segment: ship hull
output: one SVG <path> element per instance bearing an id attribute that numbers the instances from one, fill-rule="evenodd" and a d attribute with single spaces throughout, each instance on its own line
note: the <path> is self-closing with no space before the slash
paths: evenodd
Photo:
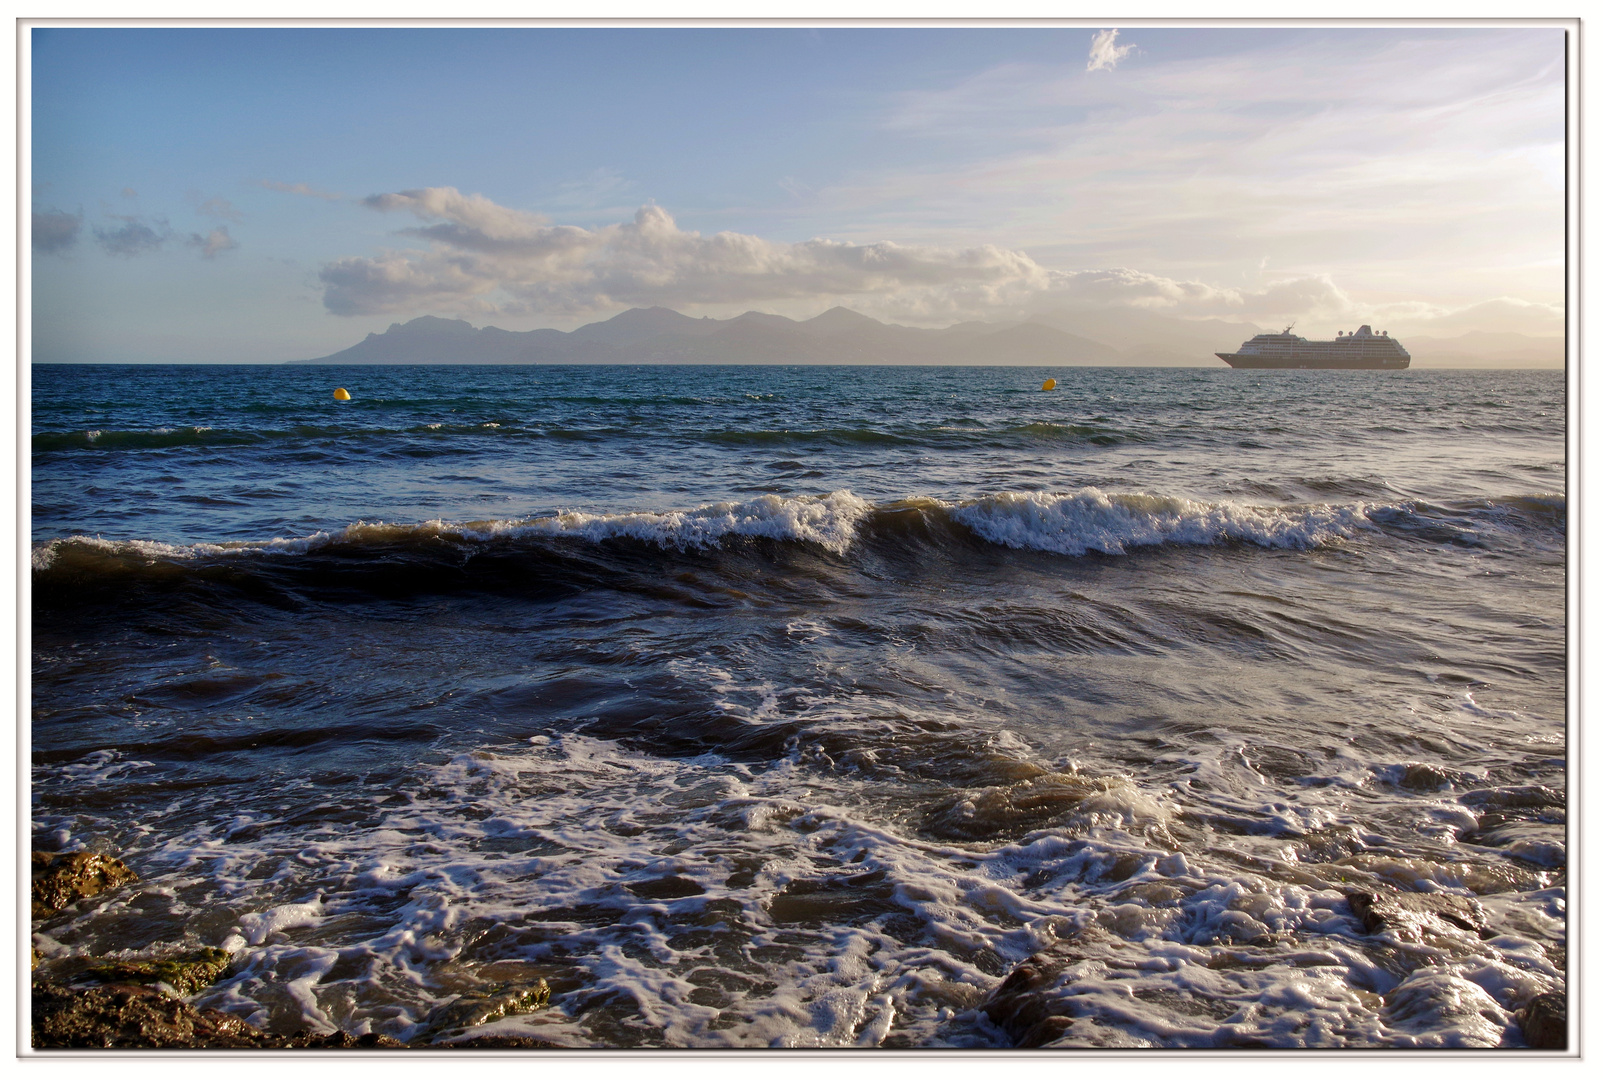
<path id="1" fill-rule="evenodd" d="M 1234 368 L 1299 370 L 1297 369 L 1339 369 L 1400 370 L 1409 367 L 1410 357 L 1369 358 L 1313 356 L 1301 357 L 1268 357 L 1259 355 L 1215 353 L 1218 357 Z"/>

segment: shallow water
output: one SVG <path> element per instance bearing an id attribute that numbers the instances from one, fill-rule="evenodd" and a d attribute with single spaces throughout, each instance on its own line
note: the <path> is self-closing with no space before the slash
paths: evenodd
<path id="1" fill-rule="evenodd" d="M 1058 1010 L 1073 1017 L 1064 1046 L 1523 1046 L 1513 1014 L 1535 993 L 1565 987 L 1565 389 L 1560 373 L 933 368 L 34 368 L 33 798 L 36 844 L 119 851 L 144 882 L 34 927 L 42 954 L 220 944 L 237 953 L 230 977 L 194 999 L 270 1027 L 417 1034 L 431 1007 L 486 984 L 548 978 L 552 1007 L 493 1025 L 575 1046 L 1007 1046 L 1012 1039 L 977 1010 L 1011 967 L 1059 938 L 1083 942 Z M 1363 932 L 1344 892 L 1379 886 L 1477 897 L 1488 927 Z"/>

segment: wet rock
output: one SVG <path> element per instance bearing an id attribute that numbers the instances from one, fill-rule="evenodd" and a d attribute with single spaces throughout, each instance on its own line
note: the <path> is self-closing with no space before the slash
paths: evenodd
<path id="1" fill-rule="evenodd" d="M 1053 823 L 1078 808 L 1085 800 L 1106 790 L 1111 782 L 1098 778 L 1087 778 L 1072 774 L 1048 773 L 1026 778 L 1012 784 L 969 790 L 945 800 L 929 810 L 921 826 L 922 831 L 943 840 L 980 841 L 1007 837 L 1016 838 Z"/>
<path id="2" fill-rule="evenodd" d="M 674 899 L 703 894 L 705 890 L 696 882 L 690 879 L 678 876 L 669 876 L 661 878 L 626 885 L 629 890 L 639 896 L 650 899 Z"/>
<path id="3" fill-rule="evenodd" d="M 414 1043 L 434 1042 L 441 1037 L 515 1014 L 529 1012 L 547 1005 L 551 994 L 550 987 L 543 978 L 532 983 L 505 987 L 483 995 L 465 995 L 434 1010 L 427 1019 L 422 1034 L 414 1039 Z"/>
<path id="4" fill-rule="evenodd" d="M 1430 917 L 1440 919 L 1462 929 L 1478 933 L 1486 928 L 1485 914 L 1478 902 L 1471 898 L 1449 894 L 1409 893 L 1385 890 L 1370 892 L 1353 892 L 1347 894 L 1348 903 L 1367 933 L 1377 933 L 1384 929 L 1399 929 L 1419 925 L 1423 919 Z"/>
<path id="5" fill-rule="evenodd" d="M 1459 797 L 1459 802 L 1467 806 L 1494 809 L 1564 808 L 1567 804 L 1564 792 L 1541 785 L 1528 785 L 1516 787 L 1476 789 L 1465 793 Z"/>
<path id="6" fill-rule="evenodd" d="M 98 961 L 83 970 L 82 975 L 103 983 L 155 984 L 164 982 L 181 996 L 189 996 L 220 979 L 227 971 L 232 956 L 225 951 L 214 947 L 197 950 L 159 959 L 135 961 Z"/>
<path id="7" fill-rule="evenodd" d="M 342 1031 L 325 1034 L 317 1034 L 301 1031 L 277 1044 L 285 1048 L 328 1049 L 406 1049 L 408 1045 L 390 1036 L 371 1032 L 358 1036 Z"/>
<path id="8" fill-rule="evenodd" d="M 53 853 L 34 851 L 32 855 L 32 873 L 31 894 L 33 919 L 45 918 L 79 901 L 124 884 L 137 881 L 139 877 L 120 860 L 101 854 L 84 851 L 69 853 Z"/>
<path id="9" fill-rule="evenodd" d="M 1567 1045 L 1567 1008 L 1565 995 L 1553 993 L 1543 993 L 1535 996 L 1521 1013 L 1521 1029 L 1528 1046 L 1539 1049 L 1565 1049 Z"/>
<path id="10" fill-rule="evenodd" d="M 1083 947 L 1092 938 L 1104 935 L 1094 928 L 1085 928 L 1037 953 L 1018 965 L 991 994 L 981 1006 L 982 1013 L 1013 1039 L 1015 1047 L 1026 1048 L 1043 1046 L 1062 1037 L 1073 1023 L 1072 999 L 1052 992 L 1059 984 L 1067 968 L 1084 959 Z"/>
<path id="11" fill-rule="evenodd" d="M 893 914 L 901 910 L 895 899 L 895 884 L 887 880 L 884 871 L 872 871 L 863 874 L 791 881 L 770 899 L 767 906 L 769 917 L 778 924 L 822 924 L 866 921 L 871 918 Z"/>
<path id="12" fill-rule="evenodd" d="M 1436 791 L 1450 786 L 1465 774 L 1440 766 L 1422 763 L 1408 763 L 1402 767 L 1397 782 L 1399 786 L 1418 791 Z"/>
<path id="13" fill-rule="evenodd" d="M 85 988 L 35 981 L 32 993 L 32 1045 L 37 1049 L 123 1048 L 127 1049 L 407 1049 L 407 1044 L 390 1036 L 377 1033 L 354 1035 L 347 1032 L 317 1033 L 301 1030 L 287 1037 L 263 1031 L 237 1017 L 214 1009 L 201 1009 L 150 986 L 124 984 Z M 488 1036 L 467 1038 L 442 1046 L 493 1049 L 553 1048 L 555 1044 L 521 1036 Z"/>
<path id="14" fill-rule="evenodd" d="M 283 1038 L 265 1033 L 236 1017 L 213 1009 L 200 1009 L 148 986 L 114 985 L 80 990 L 37 981 L 32 988 L 32 1041 L 34 1048 L 261 1048 L 283 1045 Z"/>

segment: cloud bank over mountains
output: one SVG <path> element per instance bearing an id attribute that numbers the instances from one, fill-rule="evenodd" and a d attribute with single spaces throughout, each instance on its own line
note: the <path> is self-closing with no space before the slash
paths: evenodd
<path id="1" fill-rule="evenodd" d="M 681 229 L 666 209 L 648 203 L 628 221 L 593 228 L 565 225 L 448 186 L 370 195 L 360 202 L 372 211 L 408 214 L 420 223 L 397 230 L 413 246 L 333 260 L 318 273 L 326 309 L 339 316 L 434 313 L 572 316 L 638 306 L 688 307 L 768 303 L 847 304 L 917 323 L 1013 316 L 1054 307 L 1138 308 L 1184 318 L 1385 320 L 1417 328 L 1471 328 L 1484 322 L 1528 333 L 1562 333 L 1561 309 L 1514 299 L 1492 300 L 1457 311 L 1424 304 L 1359 305 L 1327 276 L 1292 276 L 1246 288 L 1177 279 L 1129 268 L 1064 271 L 1044 267 L 1024 251 L 989 245 L 958 247 L 817 239 L 788 244 L 737 232 L 702 233 Z"/>
<path id="2" fill-rule="evenodd" d="M 368 314 L 414 310 L 424 304 L 453 311 L 571 314 L 622 306 L 730 304 L 829 297 L 872 297 L 894 292 L 932 312 L 987 308 L 1018 301 L 1048 286 L 1048 273 L 1025 254 L 988 245 L 965 248 L 850 243 L 819 239 L 789 245 L 729 231 L 707 236 L 681 229 L 667 211 L 655 205 L 642 206 L 630 221 L 594 229 L 550 224 L 546 219 L 446 187 L 369 196 L 362 203 L 377 210 L 408 212 L 429 224 L 401 229 L 401 235 L 427 243 L 425 250 L 392 250 L 373 257 L 350 257 L 326 265 L 320 274 L 326 308 L 338 314 Z"/>

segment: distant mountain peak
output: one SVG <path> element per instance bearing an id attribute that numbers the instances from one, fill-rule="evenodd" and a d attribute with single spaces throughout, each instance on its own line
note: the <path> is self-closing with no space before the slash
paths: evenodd
<path id="1" fill-rule="evenodd" d="M 475 332 L 475 328 L 466 320 L 424 315 L 410 320 L 405 323 L 391 323 L 385 334 L 426 333 L 430 334 L 445 333 L 461 334 Z"/>
<path id="2" fill-rule="evenodd" d="M 810 319 L 804 320 L 804 324 L 816 327 L 856 327 L 872 324 L 882 325 L 877 320 L 842 306 L 837 305 Z"/>
<path id="3" fill-rule="evenodd" d="M 673 309 L 661 306 L 631 308 L 601 322 L 622 324 L 641 323 L 676 323 L 682 321 L 695 321 Z"/>

